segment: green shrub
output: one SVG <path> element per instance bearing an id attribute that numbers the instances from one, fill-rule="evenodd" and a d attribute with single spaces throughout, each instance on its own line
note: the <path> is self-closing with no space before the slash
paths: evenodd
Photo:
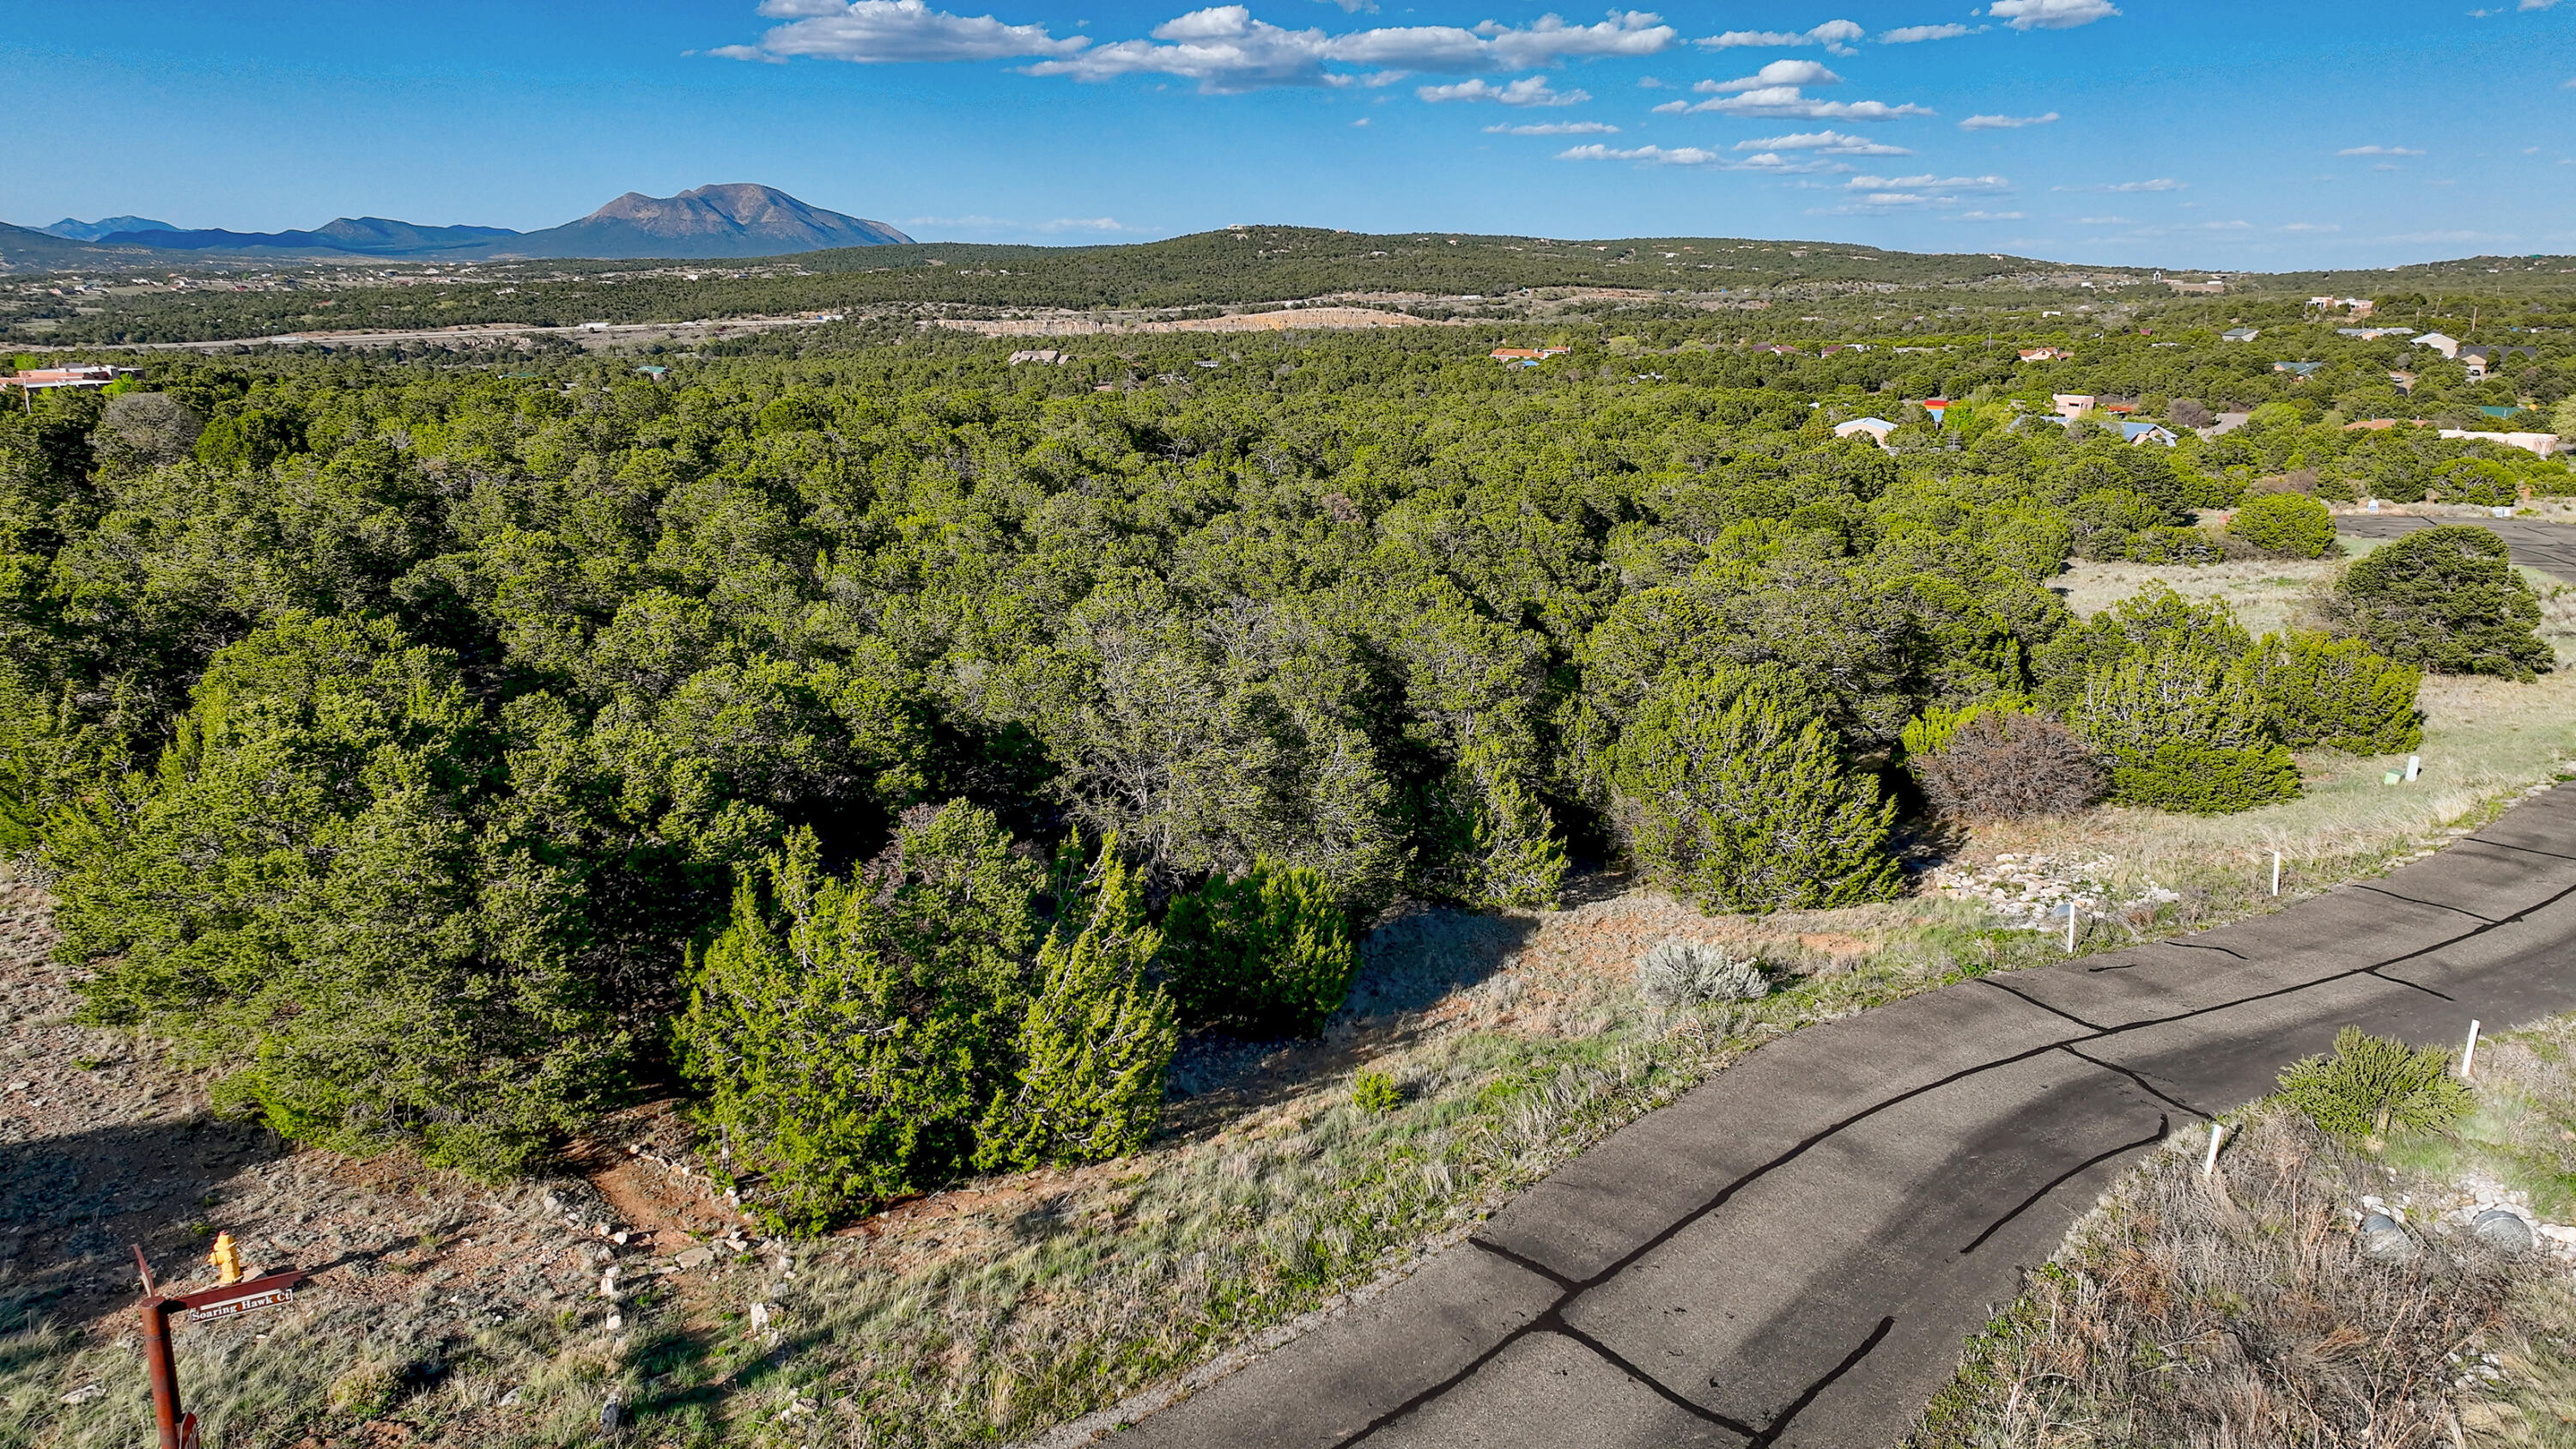
<path id="1" fill-rule="evenodd" d="M 2036 702 L 2048 711 L 2070 711 L 2081 697 L 2094 670 L 2116 663 L 2140 647 L 2160 651 L 2189 650 L 2227 658 L 2247 651 L 2254 641 L 2222 599 L 2192 602 L 2162 582 L 2068 627 L 2058 629 L 2033 651 L 2031 668 Z"/>
<path id="2" fill-rule="evenodd" d="M 1402 1105 L 1402 1091 L 1392 1077 L 1383 1072 L 1371 1070 L 1359 1073 L 1353 1081 L 1352 1104 L 1361 1112 L 1372 1115 L 1385 1115 L 1394 1111 Z"/>
<path id="3" fill-rule="evenodd" d="M 2323 556 L 2334 546 L 2335 530 L 2330 511 L 2318 499 L 2297 493 L 2261 493 L 2248 498 L 2229 523 L 2229 533 L 2249 545 L 2289 557 L 2312 558 Z"/>
<path id="4" fill-rule="evenodd" d="M 2337 589 L 2336 604 L 2343 626 L 2392 660 L 2441 673 L 2494 675 L 2526 681 L 2553 664 L 2553 651 L 2534 632 L 2541 614 L 2537 597 L 2511 564 L 2508 545 L 2492 531 L 2464 524 L 2420 529 L 2373 551 L 2347 567 Z"/>
<path id="5" fill-rule="evenodd" d="M 1257 860 L 1252 870 L 1239 879 L 1212 878 L 1197 890 L 1175 897 L 1166 915 L 1162 966 L 1183 1022 L 1194 1027 L 1216 1026 L 1250 1036 L 1312 1035 L 1343 1002 L 1359 959 L 1350 919 L 1318 871 Z"/>
<path id="6" fill-rule="evenodd" d="M 2197 815 L 2231 813 L 2295 797 L 2300 792 L 2296 765 L 2275 733 L 2257 682 L 2256 660 L 2250 653 L 2231 656 L 2185 643 L 2177 647 L 2133 646 L 2118 662 L 2093 668 L 2070 723 L 2109 760 L 2112 799 Z"/>
<path id="7" fill-rule="evenodd" d="M 1015 1045 L 1016 1081 L 996 1091 L 977 1129 L 975 1164 L 984 1169 L 1074 1165 L 1122 1156 L 1143 1147 L 1158 1120 L 1169 1064 L 1179 1042 L 1176 1015 L 1167 993 L 1144 978 L 1144 969 L 1161 944 L 1161 936 L 1144 922 L 1141 879 L 1114 856 L 1114 836 L 1105 843 L 1085 925 L 1069 942 L 1060 928 L 1050 933 L 1036 964 L 1038 989 L 1027 1007 Z"/>
<path id="8" fill-rule="evenodd" d="M 766 890 L 747 872 L 735 893 L 731 923 L 696 963 L 692 1001 L 674 1031 L 682 1069 L 707 1092 L 702 1118 L 726 1148 L 723 1163 L 749 1206 L 778 1226 L 808 1231 L 876 1200 L 938 1184 L 961 1173 L 974 1147 L 974 1119 L 982 1095 L 1009 1070 L 1004 1033 L 1025 1000 L 1019 959 L 1033 935 L 1037 868 L 1019 859 L 991 816 L 960 801 L 902 830 L 895 865 L 878 879 L 840 880 L 822 872 L 815 835 L 801 829 L 761 865 Z"/>
<path id="9" fill-rule="evenodd" d="M 2422 718 L 2415 705 L 2422 671 L 2387 660 L 2361 639 L 2343 639 L 2301 630 L 2286 637 L 2266 636 L 2259 647 L 2259 688 L 2270 707 L 2283 743 L 2296 747 L 2321 745 L 2359 755 L 2397 754 L 2415 749 L 2422 742 Z"/>
<path id="10" fill-rule="evenodd" d="M 2142 530 L 2130 536 L 2124 556 L 2140 563 L 2200 565 L 2218 562 L 2225 552 L 2212 536 L 2199 528 L 2161 525 Z"/>
<path id="11" fill-rule="evenodd" d="M 2031 707 L 2029 702 L 2017 696 L 2006 696 L 1953 708 L 1930 705 L 1905 725 L 1900 734 L 1900 742 L 1909 758 L 1929 755 L 1946 748 L 1958 731 L 1977 718 L 1990 713 L 2028 713 Z"/>
<path id="12" fill-rule="evenodd" d="M 2520 474 L 2510 465 L 2491 459 L 2461 458 L 2445 463 L 2435 470 L 2436 476 L 2431 490 L 2444 502 L 2487 507 L 2512 506 L 2519 502 Z"/>
<path id="13" fill-rule="evenodd" d="M 1823 908 L 1891 898 L 1901 879 L 1886 844 L 1896 801 L 1881 799 L 1877 779 L 1844 764 L 1836 736 L 1819 720 L 1794 715 L 1761 689 L 1736 690 L 1723 677 L 1667 676 L 1613 751 L 1612 785 L 1633 811 L 1630 844 L 1650 876 L 1712 911 Z"/>
<path id="14" fill-rule="evenodd" d="M 2385 1135 L 2391 1129 L 2436 1132 L 2448 1130 L 2471 1105 L 2470 1090 L 2451 1073 L 2451 1053 L 2441 1048 L 2415 1048 L 2398 1039 L 2374 1036 L 2348 1025 L 2337 1035 L 2332 1053 L 2304 1058 L 2284 1070 L 2278 1080 L 2283 1098 L 2328 1133 L 2351 1139 Z"/>

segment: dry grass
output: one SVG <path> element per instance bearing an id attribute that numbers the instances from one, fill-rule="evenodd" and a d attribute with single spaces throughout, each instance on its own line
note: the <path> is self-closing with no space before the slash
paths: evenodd
<path id="1" fill-rule="evenodd" d="M 2128 1177 L 2071 1234 L 2055 1260 L 1971 1347 L 1968 1362 L 1918 1423 L 1911 1449 L 2165 1445 L 2290 1449 L 2314 1444 L 2556 1446 L 2576 1443 L 2576 1294 L 2564 1255 L 2498 1256 L 2461 1232 L 2426 1231 L 2435 1222 L 2456 1225 L 2471 1204 L 2515 1200 L 2548 1221 L 2576 1216 L 2576 1017 L 2559 1017 L 2491 1040 L 2480 1056 L 2477 1109 L 2455 1135 L 2398 1138 L 2374 1158 L 2332 1141 L 2277 1102 L 2248 1111 L 2216 1192 L 2199 1177 L 2195 1142 L 2179 1139 Z M 2414 1263 L 2387 1266 L 2360 1256 L 2352 1228 L 2365 1191 L 2398 1205 L 2425 1248 Z"/>
<path id="2" fill-rule="evenodd" d="M 2169 1445 L 2232 1449 L 2358 1444 L 2424 1449 L 2447 1442 L 2459 1361 L 2452 1356 L 2502 1325 L 2515 1284 L 2536 1270 L 2464 1241 L 2427 1248 L 2413 1264 L 2385 1265 L 2362 1257 L 2351 1229 L 2353 1203 L 2380 1175 L 2283 1108 L 2250 1113 L 2217 1184 L 2201 1179 L 2190 1141 L 2180 1138 L 2125 1182 L 1978 1345 L 1970 1367 L 1927 1410 L 1913 1449 L 2026 1446 Z"/>
<path id="3" fill-rule="evenodd" d="M 2089 616 L 2157 584 L 2164 583 L 2194 602 L 2211 598 L 2224 599 L 2251 633 L 2279 632 L 2306 621 L 2311 595 L 2329 584 L 2344 560 L 2331 557 L 2317 560 L 2274 559 L 2230 561 L 2198 566 L 2075 561 L 2049 585 L 2079 615 Z"/>

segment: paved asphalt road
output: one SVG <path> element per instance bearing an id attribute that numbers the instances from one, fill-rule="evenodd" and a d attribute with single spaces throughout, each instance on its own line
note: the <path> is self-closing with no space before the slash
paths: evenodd
<path id="1" fill-rule="evenodd" d="M 2416 529 L 2441 524 L 2466 522 L 2495 531 L 2509 543 L 2515 563 L 2542 570 L 2570 582 L 2576 582 L 2576 527 L 2524 519 L 2462 519 L 2430 518 L 2395 515 L 2339 515 L 2335 520 L 2338 532 L 2355 537 L 2393 539 Z"/>
<path id="2" fill-rule="evenodd" d="M 2265 1093 L 2288 1062 L 2326 1047 L 2342 1025 L 2448 1045 L 2477 1017 L 2493 1028 L 2576 1007 L 2576 785 L 2535 796 L 2433 857 L 2271 915 L 2174 941 L 1949 987 L 1781 1038 L 1570 1163 L 1401 1284 L 1113 1438 L 1119 1449 L 1429 1449 L 1675 1449 L 1679 1446 L 1867 1446 L 1888 1444 L 1956 1367 L 1962 1346 L 2114 1179 L 2161 1140 Z"/>

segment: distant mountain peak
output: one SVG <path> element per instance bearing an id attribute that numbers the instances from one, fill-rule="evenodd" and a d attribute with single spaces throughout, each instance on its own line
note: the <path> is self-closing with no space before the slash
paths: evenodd
<path id="1" fill-rule="evenodd" d="M 173 232 L 180 229 L 169 223 L 136 216 L 113 216 L 89 223 L 68 217 L 40 230 L 45 234 L 68 240 L 94 242 L 120 232 Z"/>
<path id="2" fill-rule="evenodd" d="M 845 246 L 908 243 L 912 239 L 889 225 L 811 206 L 778 189 L 757 183 L 725 183 L 702 186 L 662 199 L 628 191 L 578 222 L 530 237 L 557 237 L 569 243 L 578 234 L 631 246 L 651 239 L 732 244 L 719 253 L 744 256 Z M 553 250 L 549 242 L 549 255 L 650 255 L 646 252 L 590 252 Z"/>

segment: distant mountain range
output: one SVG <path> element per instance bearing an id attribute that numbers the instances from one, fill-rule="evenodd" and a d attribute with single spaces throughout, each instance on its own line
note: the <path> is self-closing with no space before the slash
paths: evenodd
<path id="1" fill-rule="evenodd" d="M 151 231 L 174 232 L 180 229 L 168 223 L 136 216 L 117 216 L 86 223 L 70 218 L 66 218 L 40 230 L 45 234 L 72 241 L 94 242 L 114 233 Z"/>
<path id="2" fill-rule="evenodd" d="M 115 217 L 87 223 L 68 218 L 40 231 L 0 224 L 0 260 L 24 264 L 133 263 L 136 250 L 282 258 L 368 257 L 497 260 L 522 258 L 673 259 L 749 258 L 845 247 L 906 244 L 913 239 L 888 224 L 813 207 L 781 191 L 756 183 L 703 186 L 666 199 L 627 192 L 581 220 L 533 233 L 474 226 L 426 226 L 381 218 L 340 218 L 315 229 L 265 233 L 181 229 L 140 217 Z M 65 255 L 62 244 L 70 244 L 93 257 Z M 51 248 L 30 239 L 40 237 L 57 239 Z"/>

